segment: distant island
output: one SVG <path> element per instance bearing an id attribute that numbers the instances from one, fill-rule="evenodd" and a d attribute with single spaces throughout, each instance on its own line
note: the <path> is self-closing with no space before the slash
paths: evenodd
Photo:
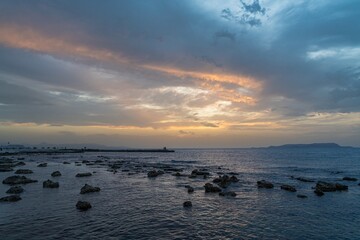
<path id="1" fill-rule="evenodd" d="M 274 149 L 281 149 L 298 148 L 351 148 L 353 147 L 345 146 L 341 146 L 335 143 L 312 143 L 310 144 L 288 144 L 277 146 L 270 146 L 267 148 Z"/>

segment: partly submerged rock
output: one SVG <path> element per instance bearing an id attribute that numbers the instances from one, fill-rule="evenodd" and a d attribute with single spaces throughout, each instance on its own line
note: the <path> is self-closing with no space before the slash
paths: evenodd
<path id="1" fill-rule="evenodd" d="M 12 195 L 8 196 L 0 198 L 0 202 L 15 202 L 21 200 L 21 197 L 18 195 Z"/>
<path id="2" fill-rule="evenodd" d="M 57 177 L 63 175 L 59 172 L 61 171 L 55 171 L 50 175 L 53 177 Z"/>
<path id="3" fill-rule="evenodd" d="M 148 172 L 147 175 L 149 178 L 157 177 L 158 176 L 164 174 L 164 172 L 160 170 L 156 171 L 157 170 L 152 170 Z"/>
<path id="4" fill-rule="evenodd" d="M 296 178 L 292 176 L 290 177 L 293 179 L 295 179 L 302 182 L 316 182 L 313 180 L 302 177 L 296 177 Z"/>
<path id="5" fill-rule="evenodd" d="M 196 169 L 192 171 L 191 176 L 208 176 L 211 174 L 205 169 L 199 169 L 201 170 Z"/>
<path id="6" fill-rule="evenodd" d="M 194 192 L 194 188 L 190 186 L 187 187 L 188 193 L 193 193 Z"/>
<path id="7" fill-rule="evenodd" d="M 356 181 L 359 179 L 352 177 L 344 177 L 343 180 L 346 181 Z"/>
<path id="8" fill-rule="evenodd" d="M 220 192 L 219 195 L 222 196 L 227 196 L 236 197 L 237 194 L 233 191 L 228 191 L 224 192 Z"/>
<path id="9" fill-rule="evenodd" d="M 205 187 L 205 191 L 206 193 L 210 193 L 210 192 L 212 193 L 221 192 L 221 189 L 219 187 L 215 186 L 214 185 L 210 183 L 207 183 L 203 186 Z"/>
<path id="10" fill-rule="evenodd" d="M 6 192 L 8 194 L 19 194 L 23 192 L 25 190 L 20 186 L 12 186 L 14 187 L 10 187 Z"/>
<path id="11" fill-rule="evenodd" d="M 296 192 L 297 191 L 295 187 L 294 186 L 283 184 L 285 185 L 281 185 L 281 189 L 292 192 Z"/>
<path id="12" fill-rule="evenodd" d="M 70 162 L 64 161 L 63 164 L 70 164 Z"/>
<path id="13" fill-rule="evenodd" d="M 36 167 L 47 167 L 47 163 L 41 163 Z"/>
<path id="14" fill-rule="evenodd" d="M 300 198 L 309 198 L 307 196 L 302 194 L 298 194 L 297 197 Z"/>
<path id="15" fill-rule="evenodd" d="M 93 207 L 91 205 L 89 202 L 85 201 L 78 201 L 76 205 L 76 208 L 80 210 L 85 211 Z"/>
<path id="16" fill-rule="evenodd" d="M 324 192 L 318 189 L 315 189 L 314 193 L 318 196 L 323 196 L 324 194 Z"/>
<path id="17" fill-rule="evenodd" d="M 94 192 L 99 192 L 100 190 L 100 188 L 98 187 L 94 187 L 90 185 L 86 184 L 81 188 L 80 194 L 84 194 Z"/>
<path id="18" fill-rule="evenodd" d="M 270 182 L 263 180 L 259 181 L 257 181 L 257 184 L 258 188 L 265 188 L 270 189 L 274 187 L 274 185 Z"/>
<path id="19" fill-rule="evenodd" d="M 34 172 L 32 170 L 28 169 L 19 169 L 15 171 L 15 174 L 31 174 Z"/>
<path id="20" fill-rule="evenodd" d="M 219 176 L 219 177 L 214 179 L 213 182 L 220 186 L 220 187 L 224 188 L 228 187 L 231 183 L 234 183 L 239 181 L 237 177 L 233 176 L 229 177 L 228 175 L 222 175 L 224 176 Z"/>
<path id="21" fill-rule="evenodd" d="M 59 184 L 58 182 L 54 182 L 50 180 L 47 180 L 43 182 L 43 188 L 59 188 Z"/>
<path id="22" fill-rule="evenodd" d="M 2 183 L 5 184 L 13 185 L 20 184 L 25 184 L 37 182 L 37 180 L 33 180 L 28 178 L 24 176 L 20 176 L 14 175 L 15 176 L 11 176 L 5 179 L 4 179 Z"/>
<path id="23" fill-rule="evenodd" d="M 183 203 L 183 207 L 192 207 L 192 202 L 190 201 L 186 201 Z"/>
<path id="24" fill-rule="evenodd" d="M 342 184 L 336 183 L 331 183 L 320 181 L 318 182 L 317 183 L 315 189 L 323 192 L 327 192 L 342 191 L 348 190 L 348 186 Z"/>
<path id="25" fill-rule="evenodd" d="M 86 177 L 91 176 L 93 175 L 89 172 L 85 172 L 87 173 L 80 173 L 76 174 L 76 177 Z"/>

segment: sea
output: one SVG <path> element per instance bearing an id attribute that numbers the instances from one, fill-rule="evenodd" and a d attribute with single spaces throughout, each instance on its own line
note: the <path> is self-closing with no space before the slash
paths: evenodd
<path id="1" fill-rule="evenodd" d="M 251 239 L 360 239 L 360 190 L 359 181 L 344 181 L 342 177 L 354 177 L 360 179 L 360 148 L 329 148 L 255 149 L 176 149 L 175 152 L 159 153 L 74 153 L 51 155 L 18 155 L 11 158 L 24 157 L 25 166 L 21 166 L 14 169 L 31 169 L 34 173 L 26 176 L 39 182 L 22 185 L 25 190 L 21 195 L 22 200 L 10 203 L 0 202 L 0 240 L 78 239 Z M 204 184 L 223 174 L 235 175 L 240 181 L 230 185 L 225 191 L 235 191 L 236 197 L 223 197 L 216 193 L 205 193 Z M 348 191 L 334 192 L 327 192 L 320 197 L 313 193 L 316 182 L 302 182 L 295 179 L 298 177 L 348 185 Z M 165 166 L 182 170 L 181 174 L 186 176 L 174 176 L 174 172 L 168 171 L 154 178 L 148 178 L 147 172 Z M 210 172 L 208 179 L 201 176 L 194 178 L 187 177 L 195 168 Z M 102 188 L 100 192 L 80 194 L 80 189 L 86 184 Z M 86 211 L 78 211 L 75 206 L 78 200 L 91 202 L 92 208 Z M 48 179 L 59 182 L 60 187 L 53 189 L 43 188 L 42 182 Z M 259 189 L 256 183 L 260 180 L 267 180 L 274 184 L 274 189 Z M 279 188 L 283 183 L 296 187 L 297 192 L 288 192 Z M 4 197 L 9 186 L 0 183 L 0 197 Z M 0 172 L 0 181 L 11 175 L 15 172 Z M 83 172 L 91 172 L 92 176 L 79 178 L 74 176 Z M 51 177 L 52 171 L 61 171 L 62 177 Z M 194 193 L 187 193 L 186 184 L 195 188 Z M 192 201 L 192 207 L 183 207 L 184 201 Z M 48 162 L 48 167 L 36 167 L 40 162 Z M 297 194 L 307 195 L 307 198 L 298 198 Z M 119 167 L 114 171 L 113 163 Z M 64 160 L 71 164 L 63 164 Z"/>

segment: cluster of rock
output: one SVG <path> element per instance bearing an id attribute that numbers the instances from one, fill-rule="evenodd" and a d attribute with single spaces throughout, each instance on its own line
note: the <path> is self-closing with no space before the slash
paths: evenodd
<path id="1" fill-rule="evenodd" d="M 314 193 L 319 196 L 323 196 L 324 194 L 324 192 L 331 192 L 340 191 L 344 191 L 348 190 L 348 186 L 346 185 L 341 184 L 337 183 L 331 183 L 320 181 L 318 181 L 315 187 Z"/>
<path id="2" fill-rule="evenodd" d="M 230 177 L 227 175 L 223 175 L 218 177 L 213 180 L 213 183 L 215 183 L 221 187 L 223 188 L 227 188 L 231 183 L 234 183 L 239 182 L 239 179 L 235 176 L 234 175 Z"/>
<path id="3" fill-rule="evenodd" d="M 37 180 L 35 180 L 28 178 L 24 176 L 21 176 L 16 175 L 8 177 L 1 182 L 4 184 L 12 185 L 21 184 L 25 184 L 37 182 Z"/>

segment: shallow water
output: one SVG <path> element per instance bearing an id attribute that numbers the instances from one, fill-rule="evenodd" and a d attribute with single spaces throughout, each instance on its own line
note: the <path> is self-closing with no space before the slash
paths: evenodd
<path id="1" fill-rule="evenodd" d="M 16 203 L 0 203 L 0 239 L 360 239 L 360 207 L 359 203 L 360 191 L 359 182 L 347 182 L 340 180 L 345 176 L 360 178 L 360 149 L 208 149 L 206 150 L 178 150 L 174 153 L 100 153 L 29 156 L 25 156 L 26 166 L 16 167 L 30 169 L 35 172 L 26 176 L 40 181 L 24 185 L 25 192 L 21 194 L 22 200 Z M 189 173 L 196 168 L 207 168 L 213 174 L 209 179 L 181 177 L 175 177 L 168 173 L 153 179 L 147 177 L 146 173 L 150 168 L 135 168 L 143 163 L 151 165 L 161 163 L 184 168 L 184 173 Z M 237 172 L 240 181 L 227 188 L 237 193 L 237 197 L 221 197 L 217 194 L 205 193 L 203 185 L 217 176 L 217 172 Z M 303 177 L 346 184 L 350 189 L 346 192 L 327 193 L 322 197 L 317 197 L 311 188 L 316 183 L 304 183 L 290 178 L 290 176 Z M 108 161 L 124 160 L 123 167 L 115 174 L 108 171 L 106 166 L 75 166 L 75 161 L 103 159 L 97 155 L 109 157 Z M 80 195 L 80 189 L 85 183 L 102 188 L 100 192 Z M 93 208 L 85 212 L 78 211 L 74 206 L 79 199 L 91 202 Z M 275 189 L 257 189 L 256 180 L 267 179 L 275 184 Z M 48 179 L 59 181 L 60 189 L 42 189 L 42 182 Z M 297 193 L 291 193 L 279 189 L 282 182 L 293 185 L 298 189 Z M 75 178 L 77 172 L 95 172 L 92 177 Z M 181 204 L 187 200 L 192 200 L 193 207 L 185 210 Z M 8 185 L 0 184 L 0 197 L 5 196 Z M 188 194 L 184 185 L 189 184 L 195 188 L 194 194 Z M 3 171 L 0 175 L 1 181 L 14 173 Z M 63 176 L 54 178 L 49 175 L 58 169 Z M 42 168 L 37 167 L 38 162 L 48 161 L 48 167 Z M 306 194 L 308 199 L 297 198 L 295 194 Z M 63 161 L 72 162 L 68 166 Z M 122 172 L 125 168 L 128 172 Z"/>

